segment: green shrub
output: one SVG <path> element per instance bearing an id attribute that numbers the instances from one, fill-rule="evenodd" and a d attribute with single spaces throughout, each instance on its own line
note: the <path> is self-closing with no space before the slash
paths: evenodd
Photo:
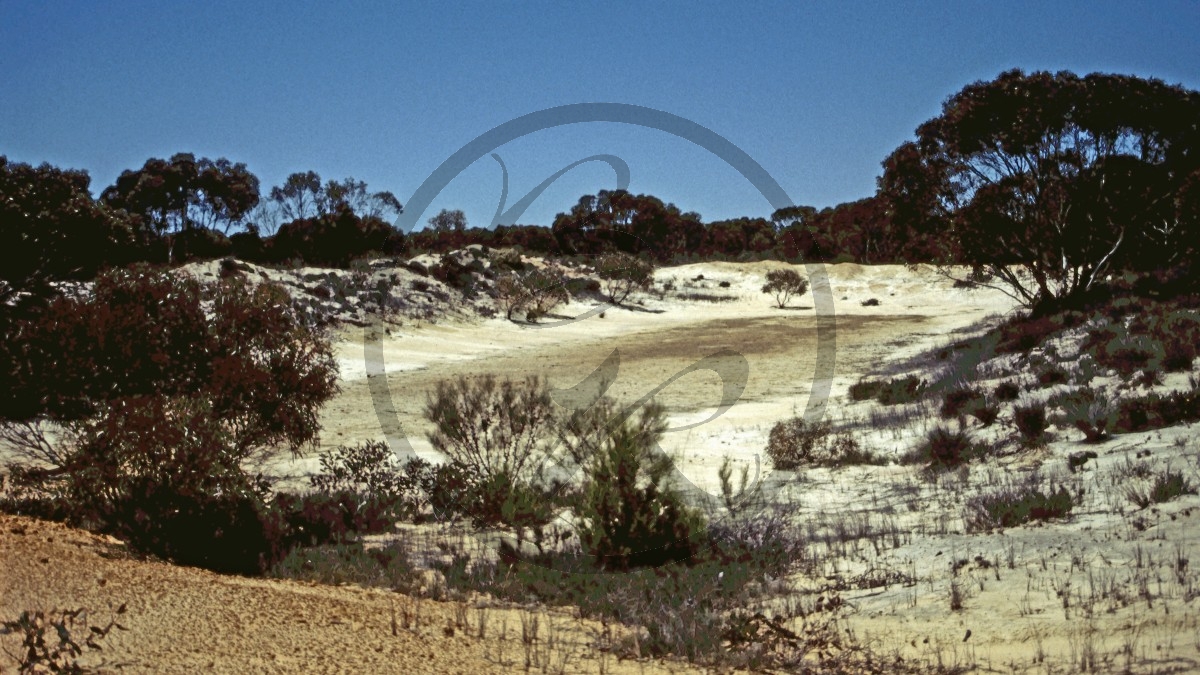
<path id="1" fill-rule="evenodd" d="M 481 480 L 503 474 L 515 481 L 530 483 L 544 479 L 544 470 L 551 459 L 557 420 L 546 382 L 536 376 L 517 381 L 486 375 L 474 378 L 461 377 L 452 381 L 440 381 L 427 399 L 424 416 L 436 427 L 428 436 L 433 447 L 461 466 L 471 480 Z"/>
<path id="2" fill-rule="evenodd" d="M 1135 484 L 1127 487 L 1125 491 L 1126 497 L 1140 508 L 1146 508 L 1153 504 L 1166 502 L 1186 494 L 1196 494 L 1197 490 L 1182 473 L 1168 468 L 1166 471 L 1156 476 L 1154 481 L 1148 490 Z"/>
<path id="3" fill-rule="evenodd" d="M 968 409 L 968 413 L 977 419 L 983 427 L 989 427 L 998 419 L 1000 410 L 996 404 L 990 402 L 983 398 L 979 402 Z"/>
<path id="4" fill-rule="evenodd" d="M 596 275 L 600 277 L 605 292 L 613 304 L 620 305 L 635 291 L 649 288 L 653 280 L 654 268 L 652 264 L 634 256 L 622 253 L 600 255 L 595 262 Z"/>
<path id="5" fill-rule="evenodd" d="M 1155 429 L 1200 420 L 1200 384 L 1192 377 L 1189 389 L 1172 391 L 1166 394 L 1150 393 L 1143 396 L 1123 399 L 1118 403 L 1112 428 L 1114 432 L 1123 433 Z"/>
<path id="6" fill-rule="evenodd" d="M 915 376 L 910 376 L 886 381 L 881 387 L 876 397 L 877 401 L 883 405 L 893 405 L 911 403 L 919 399 L 927 386 L 925 382 Z"/>
<path id="7" fill-rule="evenodd" d="M 1090 389 L 1081 389 L 1060 398 L 1057 403 L 1063 408 L 1062 422 L 1075 426 L 1085 435 L 1085 442 L 1094 443 L 1104 440 L 1107 436 L 1106 430 L 1109 423 L 1110 407 L 1107 401 L 1103 399 L 1094 391 Z"/>
<path id="8" fill-rule="evenodd" d="M 1017 384 L 1009 381 L 998 383 L 994 391 L 994 395 L 997 401 L 1002 402 L 1010 402 L 1019 398 L 1021 390 Z"/>
<path id="9" fill-rule="evenodd" d="M 783 308 L 788 302 L 792 296 L 801 296 L 808 290 L 808 282 L 795 271 L 791 269 L 770 270 L 766 275 L 767 281 L 761 289 L 763 293 L 774 295 L 778 307 Z M 729 287 L 729 282 L 722 282 L 722 287 Z"/>
<path id="10" fill-rule="evenodd" d="M 876 398 L 883 386 L 883 382 L 879 381 L 871 381 L 861 380 L 849 387 L 849 393 L 851 400 L 858 402 Z"/>
<path id="11" fill-rule="evenodd" d="M 967 522 L 968 531 L 977 531 L 1005 527 L 1013 527 L 1034 520 L 1045 520 L 1064 517 L 1069 514 L 1079 500 L 1072 496 L 1065 486 L 1045 493 L 1037 484 L 1036 477 L 1032 477 L 1029 481 L 999 489 L 970 499 L 967 504 L 968 511 Z"/>
<path id="12" fill-rule="evenodd" d="M 401 545 L 395 542 L 381 547 L 369 549 L 359 542 L 300 547 L 291 550 L 288 555 L 273 565 L 268 572 L 271 577 L 317 582 L 327 584 L 340 584 L 351 583 L 371 587 L 381 587 L 403 591 L 409 590 L 414 586 L 417 575 Z"/>
<path id="13" fill-rule="evenodd" d="M 954 419 L 984 404 L 984 394 L 974 387 L 960 386 L 947 392 L 943 397 L 940 414 L 943 419 Z"/>
<path id="14" fill-rule="evenodd" d="M 579 516 L 582 522 L 579 533 L 582 546 L 601 569 L 618 570 L 644 566 L 653 566 L 686 559 L 695 554 L 701 544 L 704 524 L 702 516 L 686 504 L 668 481 L 674 465 L 656 446 L 661 433 L 647 435 L 641 429 L 650 428 L 657 430 L 663 428 L 661 407 L 643 408 L 642 415 L 653 420 L 637 424 L 623 419 L 608 428 L 609 432 L 587 465 L 580 497 Z"/>

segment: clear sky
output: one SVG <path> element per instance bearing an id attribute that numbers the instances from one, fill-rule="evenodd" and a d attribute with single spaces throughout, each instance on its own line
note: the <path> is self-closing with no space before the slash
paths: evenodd
<path id="1" fill-rule="evenodd" d="M 685 117 L 725 137 L 758 161 L 797 203 L 826 206 L 871 195 L 881 160 L 962 86 L 1012 68 L 1136 74 L 1200 89 L 1200 2 L 591 3 L 489 2 L 468 3 L 18 2 L 0 0 L 0 152 L 13 160 L 87 169 L 97 194 L 124 170 L 181 151 L 245 162 L 268 190 L 293 171 L 315 170 L 325 178 L 355 177 L 407 200 L 438 165 L 471 139 L 513 118 L 548 107 L 581 102 L 619 102 L 647 106 Z M 590 123 L 539 131 L 498 149 L 510 171 L 509 205 L 562 167 L 592 154 L 614 154 L 629 164 L 632 191 L 655 194 L 707 219 L 770 215 L 771 207 L 744 178 L 711 153 L 660 131 L 610 123 Z M 456 178 L 420 218 L 420 223 L 442 207 L 464 209 L 473 225 L 488 225 L 500 196 L 500 166 L 485 156 Z M 587 163 L 566 174 L 534 203 L 519 221 L 546 225 L 584 194 L 615 186 L 613 170 L 601 163 Z"/>

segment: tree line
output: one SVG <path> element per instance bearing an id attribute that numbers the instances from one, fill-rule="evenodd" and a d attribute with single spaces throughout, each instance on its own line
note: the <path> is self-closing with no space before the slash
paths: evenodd
<path id="1" fill-rule="evenodd" d="M 473 244 L 514 248 L 549 256 L 625 253 L 664 263 L 719 259 L 965 265 L 974 269 L 973 282 L 993 284 L 1030 306 L 1093 292 L 1115 275 L 1194 268 L 1200 205 L 1200 96 L 1197 92 L 1157 80 L 1115 75 L 1011 71 L 992 80 L 973 83 L 946 99 L 939 116 L 917 127 L 916 136 L 884 159 L 875 195 L 824 209 L 801 205 L 780 209 L 767 218 L 745 217 L 704 223 L 700 215 L 650 195 L 607 189 L 583 197 L 549 224 L 470 228 L 461 210 L 442 210 L 420 231 L 402 234 L 389 223 L 404 210 L 396 196 L 351 178 L 325 181 L 314 171 L 292 173 L 281 185 L 265 190 L 244 164 L 181 153 L 124 172 L 94 200 L 86 172 L 0 161 L 0 303 L 48 278 L 88 278 L 103 268 L 137 262 L 173 263 L 229 255 L 256 262 L 342 265 L 367 254 L 443 253 Z"/>

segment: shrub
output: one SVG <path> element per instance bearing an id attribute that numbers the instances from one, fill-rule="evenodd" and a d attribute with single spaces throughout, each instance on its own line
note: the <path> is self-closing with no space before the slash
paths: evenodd
<path id="1" fill-rule="evenodd" d="M 1058 401 L 1064 412 L 1062 418 L 1063 422 L 1074 426 L 1084 433 L 1086 442 L 1095 443 L 1104 440 L 1107 436 L 1106 430 L 1109 422 L 1110 408 L 1107 401 L 1103 399 L 1094 391 L 1089 388 L 1070 393 Z"/>
<path id="2" fill-rule="evenodd" d="M 783 308 L 792 296 L 801 296 L 808 290 L 808 282 L 795 271 L 791 269 L 783 269 L 781 270 L 772 270 L 767 273 L 767 283 L 763 285 L 761 292 L 774 295 L 778 307 Z M 722 282 L 722 287 L 727 287 L 729 282 Z"/>
<path id="3" fill-rule="evenodd" d="M 1200 383 L 1192 377 L 1189 389 L 1172 391 L 1166 394 L 1150 393 L 1143 396 L 1123 399 L 1118 403 L 1112 426 L 1114 432 L 1123 433 L 1140 431 L 1165 427 L 1192 421 L 1200 420 Z"/>
<path id="4" fill-rule="evenodd" d="M 880 301 L 875 298 L 869 298 L 862 301 L 861 306 L 867 307 L 880 306 Z"/>
<path id="5" fill-rule="evenodd" d="M 875 463 L 879 460 L 863 450 L 852 436 L 844 433 L 834 434 L 826 421 L 810 423 L 799 417 L 776 423 L 770 432 L 766 452 L 774 468 L 781 470 L 793 470 L 803 465 L 834 465 Z"/>
<path id="6" fill-rule="evenodd" d="M 336 367 L 328 341 L 302 324 L 283 289 L 266 284 L 254 286 L 237 279 L 209 285 L 165 273 L 131 269 L 98 277 L 91 296 L 59 299 L 20 332 L 24 357 L 6 394 L 13 398 L 3 406 L 5 438 L 18 441 L 18 451 L 29 464 L 17 474 L 32 488 L 65 497 L 75 519 L 127 537 L 136 548 L 184 562 L 226 571 L 252 572 L 278 553 L 278 526 L 263 505 L 264 484 L 244 471 L 243 463 L 285 445 L 295 449 L 312 440 L 318 431 L 317 409 L 336 391 Z M 67 431 L 51 443 L 28 418 L 50 419 Z"/>
<path id="7" fill-rule="evenodd" d="M 584 483 L 581 491 L 579 515 L 582 522 L 579 531 L 582 547 L 602 570 L 618 570 L 681 561 L 694 555 L 702 543 L 704 523 L 701 515 L 683 502 L 682 498 L 666 480 L 673 471 L 672 462 L 656 447 L 665 423 L 662 410 L 656 406 L 643 408 L 641 424 L 622 419 L 606 427 L 609 431 L 586 467 Z"/>
<path id="8" fill-rule="evenodd" d="M 1140 508 L 1144 509 L 1153 504 L 1166 502 L 1186 494 L 1196 494 L 1197 490 L 1181 472 L 1169 469 L 1156 476 L 1154 482 L 1147 490 L 1137 485 L 1128 486 L 1125 491 L 1126 497 Z"/>
<path id="9" fill-rule="evenodd" d="M 427 402 L 425 415 L 436 427 L 429 437 L 433 446 L 451 459 L 451 468 L 438 470 L 429 477 L 426 492 L 432 499 L 438 494 L 434 508 L 468 515 L 477 526 L 507 525 L 513 528 L 521 539 L 526 528 L 531 528 L 540 544 L 540 530 L 551 518 L 550 504 L 558 486 L 546 472 L 553 459 L 554 437 L 558 422 L 545 380 L 532 376 L 523 381 L 501 380 L 488 376 L 439 382 Z M 451 495 L 461 501 L 455 503 L 446 498 Z"/>
<path id="10" fill-rule="evenodd" d="M 996 404 L 990 402 L 985 399 L 980 399 L 977 404 L 973 405 L 968 409 L 968 413 L 977 419 L 983 427 L 989 427 L 998 419 L 1000 410 Z"/>
<path id="11" fill-rule="evenodd" d="M 977 531 L 995 528 L 1012 527 L 1034 520 L 1045 520 L 1067 516 L 1078 502 L 1077 498 L 1071 495 L 1065 486 L 1046 492 L 1038 486 L 1036 475 L 1025 482 L 1009 486 L 971 498 L 968 502 L 967 531 Z"/>
<path id="12" fill-rule="evenodd" d="M 851 400 L 858 402 L 876 398 L 883 386 L 883 382 L 879 381 L 869 381 L 861 380 L 849 387 L 849 393 Z"/>
<path id="13" fill-rule="evenodd" d="M 360 542 L 321 545 L 294 549 L 268 571 L 271 577 L 317 582 L 327 584 L 341 584 L 352 583 L 370 587 L 382 587 L 402 591 L 411 590 L 418 575 L 398 542 L 378 548 L 368 549 Z"/>
<path id="14" fill-rule="evenodd" d="M 994 391 L 994 395 L 997 401 L 1004 402 L 1008 402 L 1016 400 L 1020 395 L 1020 388 L 1016 383 L 1005 381 L 997 385 Z"/>
<path id="15" fill-rule="evenodd" d="M 602 281 L 605 292 L 613 304 L 620 305 L 636 290 L 644 290 L 650 287 L 653 279 L 654 269 L 653 265 L 636 257 L 622 253 L 602 254 L 595 262 L 595 271 Z"/>
<path id="16" fill-rule="evenodd" d="M 876 397 L 878 402 L 883 405 L 894 405 L 911 403 L 919 399 L 926 389 L 926 383 L 915 376 L 909 376 L 887 381 L 883 383 Z"/>
<path id="17" fill-rule="evenodd" d="M 1019 405 L 1014 407 L 1013 416 L 1013 422 L 1026 445 L 1032 445 L 1040 444 L 1044 439 L 1045 432 L 1048 426 L 1045 403 L 1031 403 L 1027 405 Z"/>
<path id="18" fill-rule="evenodd" d="M 984 397 L 982 392 L 973 387 L 959 386 L 944 394 L 940 414 L 943 419 L 953 419 L 969 412 L 984 403 Z"/>
<path id="19" fill-rule="evenodd" d="M 913 462 L 927 462 L 931 468 L 944 468 L 958 466 L 980 452 L 967 433 L 961 430 L 955 431 L 940 426 L 934 428 L 928 433 L 924 442 L 905 457 L 906 461 Z"/>

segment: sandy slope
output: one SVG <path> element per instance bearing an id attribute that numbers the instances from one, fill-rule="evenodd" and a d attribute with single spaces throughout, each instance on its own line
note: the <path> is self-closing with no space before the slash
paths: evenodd
<path id="1" fill-rule="evenodd" d="M 162 673 L 487 673 L 523 669 L 525 654 L 520 638 L 520 610 L 490 610 L 484 640 L 476 638 L 476 613 L 468 613 L 467 630 L 446 630 L 456 622 L 453 604 L 414 600 L 384 591 L 215 575 L 202 570 L 131 559 L 116 542 L 53 523 L 0 514 L 0 617 L 15 618 L 23 609 L 88 608 L 93 614 L 92 624 L 107 624 L 111 609 L 127 603 L 127 612 L 118 618 L 128 631 L 113 631 L 100 643 L 104 651 L 86 653 L 80 664 L 113 672 Z M 593 649 L 601 630 L 595 623 L 578 621 L 565 614 L 538 612 L 543 640 L 550 621 L 556 626 L 556 647 L 543 649 L 554 669 L 563 664 L 566 672 L 598 672 L 602 667 L 609 672 L 691 672 L 685 664 L 620 662 Z M 402 616 L 406 607 L 418 617 L 419 626 L 392 631 L 392 611 Z M 19 641 L 15 635 L 0 636 L 0 646 L 15 654 Z M 14 661 L 0 653 L 0 673 L 13 671 Z M 507 640 L 499 640 L 500 630 L 507 630 Z"/>

